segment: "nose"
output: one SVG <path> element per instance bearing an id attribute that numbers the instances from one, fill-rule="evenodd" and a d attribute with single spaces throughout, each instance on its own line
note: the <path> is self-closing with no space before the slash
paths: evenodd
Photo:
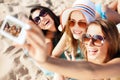
<path id="1" fill-rule="evenodd" d="M 77 27 L 79 27 L 78 22 L 75 23 Z"/>
<path id="2" fill-rule="evenodd" d="M 44 24 L 44 17 L 40 17 L 40 24 Z"/>
<path id="3" fill-rule="evenodd" d="M 94 44 L 92 38 L 88 41 L 87 45 L 90 46 L 94 46 Z"/>
<path id="4" fill-rule="evenodd" d="M 40 17 L 41 22 L 43 19 L 43 17 Z"/>
<path id="5" fill-rule="evenodd" d="M 74 28 L 79 28 L 79 24 L 78 26 L 77 21 L 74 26 Z"/>

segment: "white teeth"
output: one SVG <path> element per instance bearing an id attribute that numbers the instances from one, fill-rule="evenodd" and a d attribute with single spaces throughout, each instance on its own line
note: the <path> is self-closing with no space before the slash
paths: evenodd
<path id="1" fill-rule="evenodd" d="M 90 52 L 96 52 L 98 50 L 87 50 Z"/>
<path id="2" fill-rule="evenodd" d="M 78 34 L 82 33 L 79 31 L 73 31 L 74 33 Z"/>
<path id="3" fill-rule="evenodd" d="M 50 22 L 48 21 L 46 21 L 45 24 L 46 25 Z"/>
<path id="4" fill-rule="evenodd" d="M 48 21 L 46 24 L 48 24 L 50 22 Z"/>

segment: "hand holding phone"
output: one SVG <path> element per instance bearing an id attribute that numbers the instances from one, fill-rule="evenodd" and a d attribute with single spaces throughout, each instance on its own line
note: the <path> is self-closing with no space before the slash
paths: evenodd
<path id="1" fill-rule="evenodd" d="M 6 37 L 15 42 L 19 44 L 24 44 L 25 43 L 26 35 L 26 30 L 30 29 L 30 26 L 27 24 L 21 21 L 14 17 L 10 16 L 6 16 L 6 17 L 3 22 L 0 28 L 0 34 L 1 34 Z"/>

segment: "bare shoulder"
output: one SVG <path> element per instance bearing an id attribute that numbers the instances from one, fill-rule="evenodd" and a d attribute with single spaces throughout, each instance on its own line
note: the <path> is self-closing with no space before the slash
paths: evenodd
<path id="1" fill-rule="evenodd" d="M 120 57 L 116 58 L 115 58 L 109 61 L 108 63 L 116 63 L 114 64 L 119 63 L 120 63 Z"/>

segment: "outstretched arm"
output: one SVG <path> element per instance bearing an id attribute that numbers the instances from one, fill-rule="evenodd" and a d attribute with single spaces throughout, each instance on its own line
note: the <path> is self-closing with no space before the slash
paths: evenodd
<path id="1" fill-rule="evenodd" d="M 31 22 L 28 23 L 31 25 L 32 29 L 28 31 L 28 35 L 27 39 L 29 43 L 30 44 L 25 44 L 25 47 L 29 50 L 30 54 L 29 55 L 41 66 L 45 68 L 54 72 L 56 72 L 65 76 L 71 77 L 74 78 L 83 80 L 98 79 L 104 78 L 115 77 L 119 76 L 120 75 L 119 71 L 120 73 L 119 65 L 120 67 L 120 59 L 118 58 L 115 59 L 110 61 L 111 62 L 102 65 L 96 64 L 86 61 L 68 61 L 66 60 L 53 58 L 49 56 L 47 56 L 46 49 L 47 49 L 45 43 L 44 37 L 41 31 L 36 25 Z"/>

